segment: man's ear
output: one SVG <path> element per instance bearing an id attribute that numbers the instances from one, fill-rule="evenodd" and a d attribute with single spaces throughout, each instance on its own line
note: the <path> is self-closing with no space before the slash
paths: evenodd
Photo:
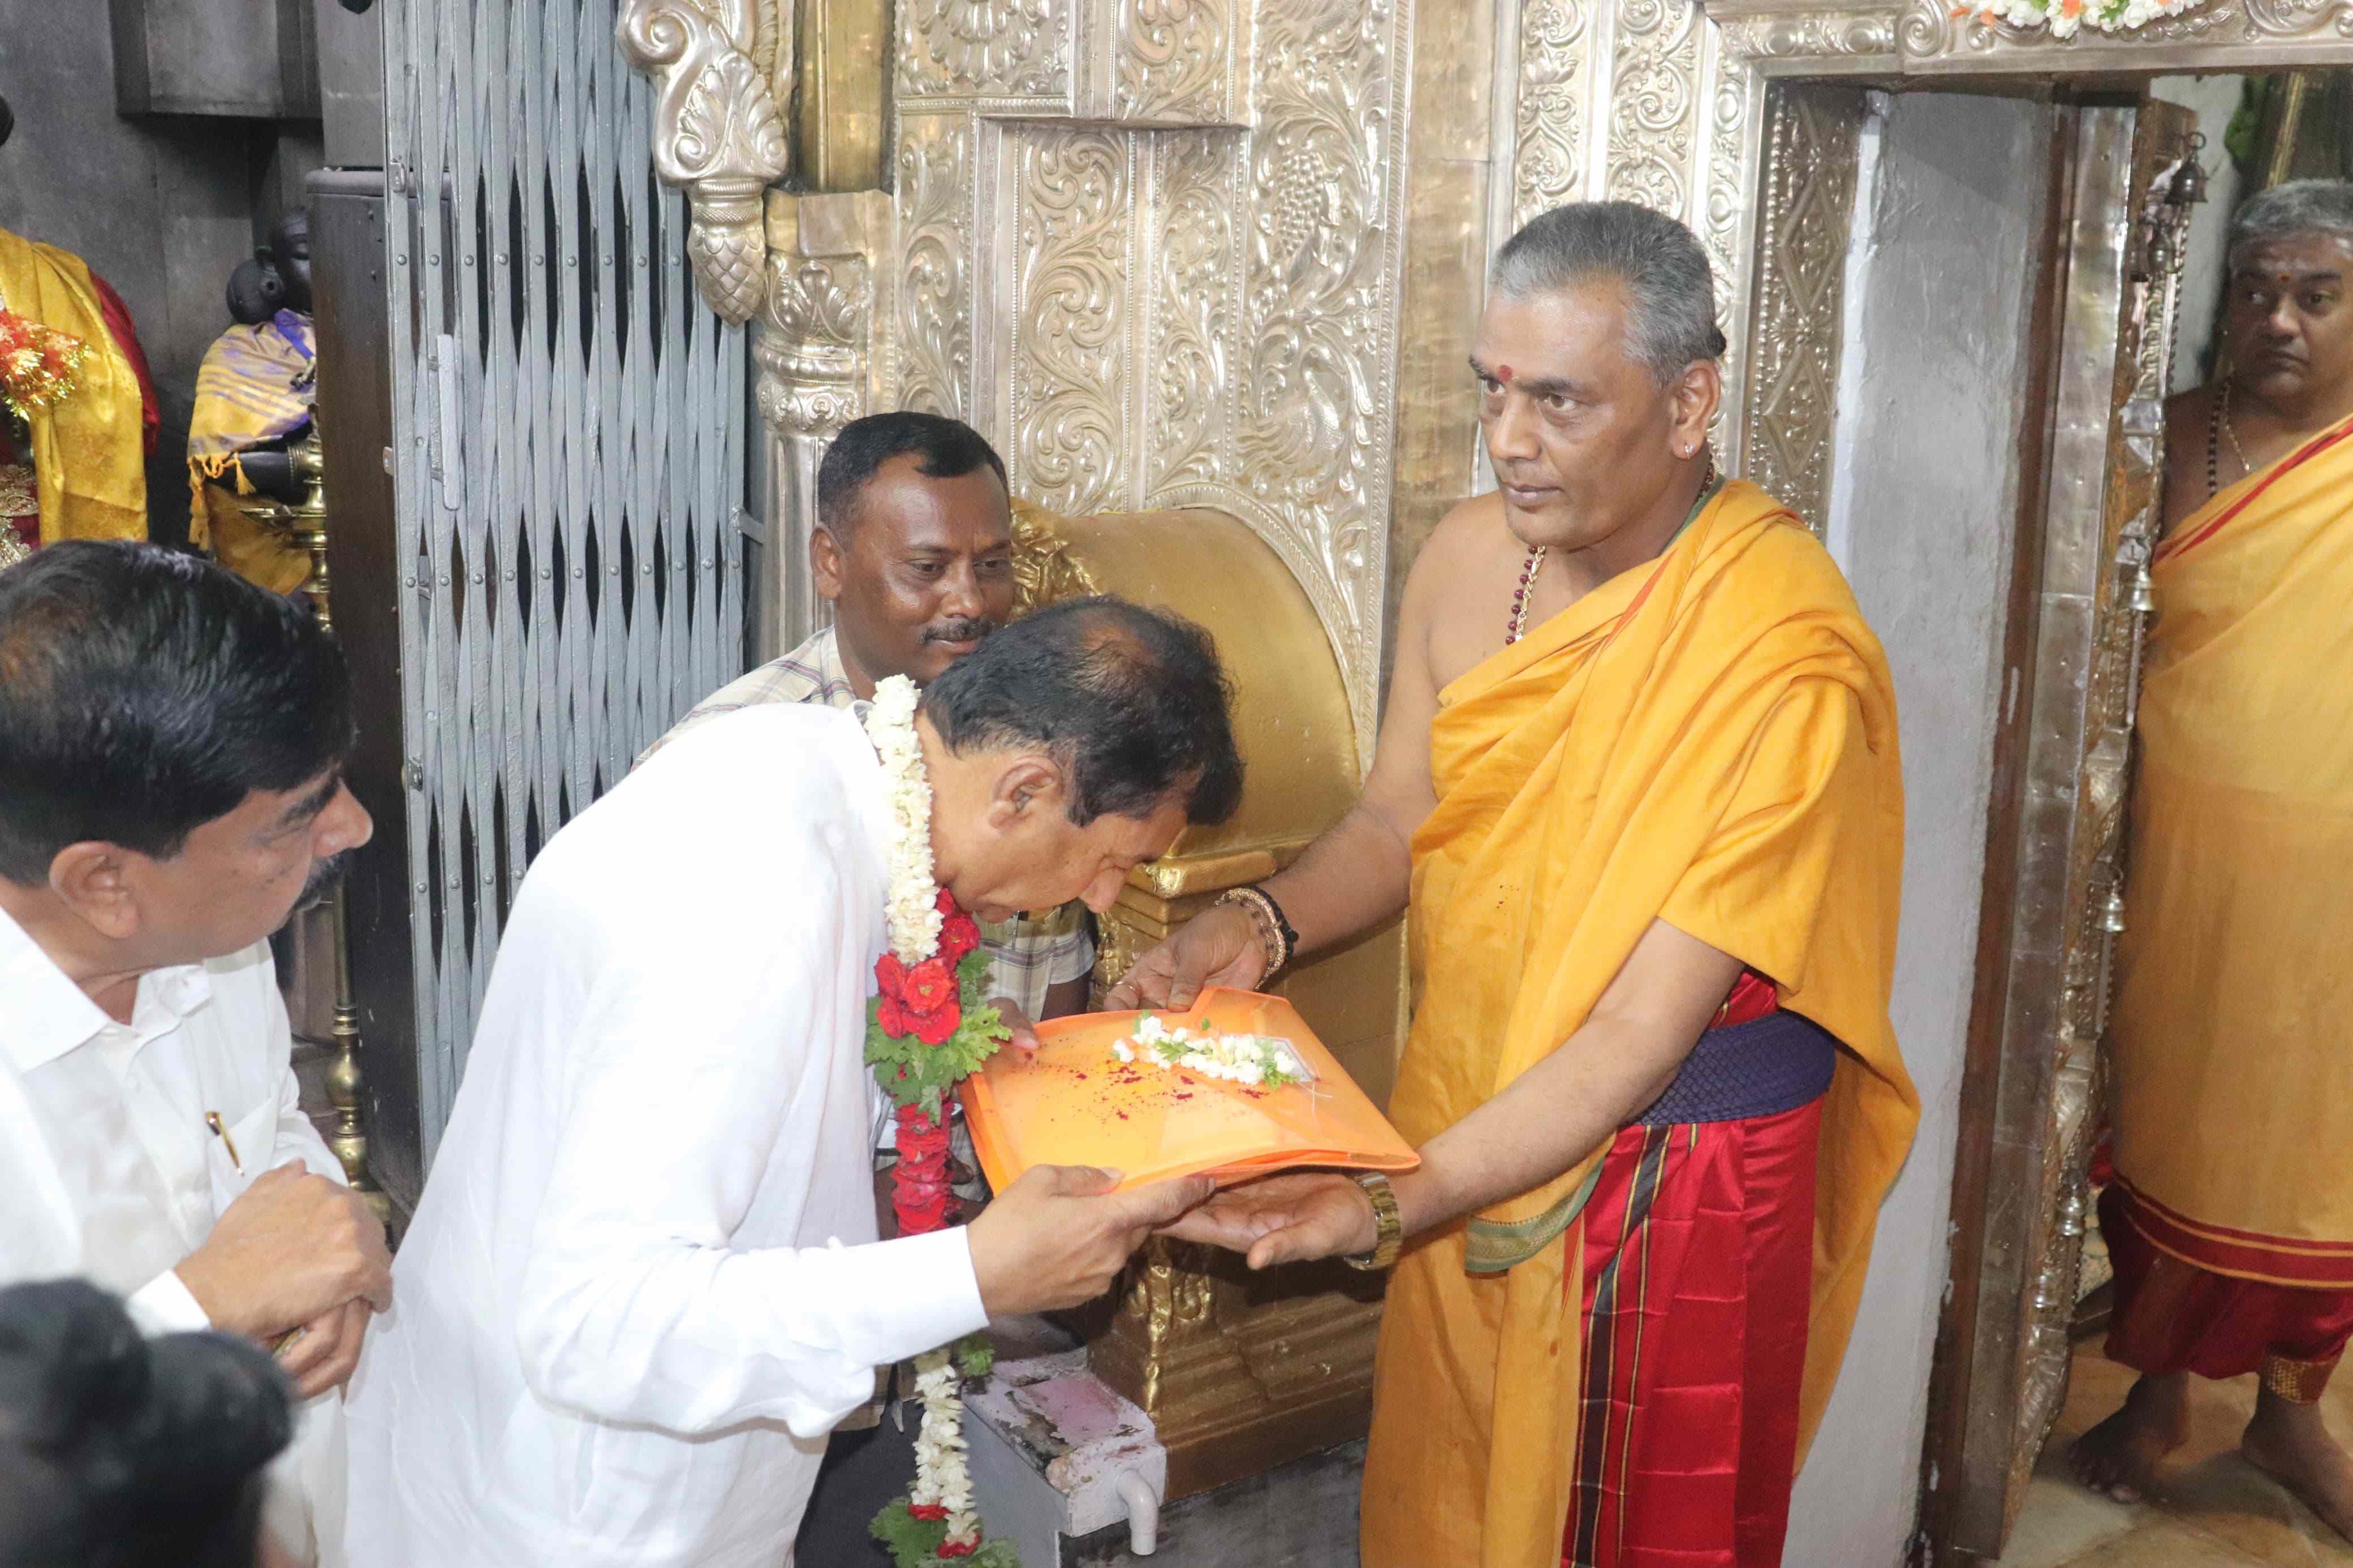
<path id="1" fill-rule="evenodd" d="M 111 941 L 122 942 L 137 936 L 142 923 L 140 907 L 129 876 L 132 852 L 105 841 L 85 841 L 65 847 L 52 858 L 48 883 L 54 894 L 98 933 Z"/>
<path id="2" fill-rule="evenodd" d="M 819 596 L 828 602 L 837 602 L 842 595 L 845 576 L 844 547 L 828 528 L 821 523 L 811 531 L 808 547 L 813 583 Z"/>
<path id="3" fill-rule="evenodd" d="M 1043 812 L 1064 813 L 1066 785 L 1062 769 L 1052 757 L 1042 752 L 1024 752 L 1013 754 L 999 769 L 992 786 L 987 817 L 992 827 L 1003 833 Z"/>
<path id="4" fill-rule="evenodd" d="M 1686 433 L 1693 441 L 1704 443 L 1722 398 L 1721 369 L 1716 361 L 1702 359 L 1686 367 L 1672 392 L 1678 433 Z"/>

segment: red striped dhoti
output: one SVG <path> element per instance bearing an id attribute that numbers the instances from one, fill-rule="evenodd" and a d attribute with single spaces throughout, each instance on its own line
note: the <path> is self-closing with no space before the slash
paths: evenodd
<path id="1" fill-rule="evenodd" d="M 2100 1226 L 2115 1269 L 2116 1294 L 2105 1352 L 2108 1358 L 2148 1375 L 2186 1372 L 2217 1381 L 2260 1371 L 2264 1384 L 2280 1396 L 2303 1405 L 2316 1402 L 2353 1334 L 2353 1290 L 2291 1285 L 2277 1278 L 2289 1245 L 2189 1224 L 2119 1179 L 2104 1188 L 2099 1202 Z"/>
<path id="2" fill-rule="evenodd" d="M 1566 1568 L 1778 1568 L 1792 1487 L 1810 1305 L 1817 1141 L 1822 1107 L 1820 1100 L 1796 1110 L 1742 1121 L 1626 1127 L 1615 1139 L 1584 1215 L 1585 1386 L 1578 1475 L 1563 1544 Z"/>

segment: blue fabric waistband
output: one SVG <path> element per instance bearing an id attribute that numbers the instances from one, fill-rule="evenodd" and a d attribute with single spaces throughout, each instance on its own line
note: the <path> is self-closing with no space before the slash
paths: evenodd
<path id="1" fill-rule="evenodd" d="M 1705 1031 L 1667 1089 L 1634 1122 L 1645 1126 L 1722 1122 L 1784 1113 L 1805 1106 L 1827 1092 L 1836 1066 L 1837 1040 L 1827 1029 L 1799 1015 L 1783 1008 L 1754 1021 Z"/>

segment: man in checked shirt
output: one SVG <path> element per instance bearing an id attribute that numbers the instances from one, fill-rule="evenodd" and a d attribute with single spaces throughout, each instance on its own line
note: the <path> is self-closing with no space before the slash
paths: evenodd
<path id="1" fill-rule="evenodd" d="M 817 702 L 841 709 L 872 698 L 876 681 L 899 674 L 926 684 L 1010 617 L 1015 595 L 1010 503 L 1003 461 L 982 437 L 959 420 L 922 413 L 892 411 L 846 425 L 821 461 L 818 480 L 818 525 L 810 541 L 811 572 L 819 595 L 834 606 L 835 625 L 711 694 L 639 756 L 640 762 L 691 727 L 740 708 L 772 702 Z M 982 926 L 998 1005 L 1019 1042 L 1035 1044 L 1029 1023 L 1084 1009 L 1094 950 L 1082 905 Z"/>

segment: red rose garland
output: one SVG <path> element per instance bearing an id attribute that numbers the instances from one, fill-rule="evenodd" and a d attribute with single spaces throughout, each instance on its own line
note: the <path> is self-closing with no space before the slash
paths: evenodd
<path id="1" fill-rule="evenodd" d="M 933 878 L 930 842 L 930 791 L 913 727 L 916 700 L 912 682 L 893 677 L 879 684 L 867 725 L 885 770 L 892 812 L 887 910 L 890 947 L 875 963 L 876 993 L 870 1004 L 865 1058 L 896 1102 L 892 1206 L 902 1236 L 944 1229 L 950 1219 L 945 1097 L 1009 1037 L 989 996 L 989 966 L 976 922 Z M 1018 1550 L 1003 1539 L 983 1542 L 964 1459 L 959 1378 L 984 1374 L 991 1352 L 978 1335 L 955 1350 L 929 1352 L 916 1359 L 917 1388 L 923 1412 L 916 1443 L 917 1471 L 913 1494 L 884 1508 L 870 1527 L 903 1568 L 965 1559 L 959 1568 L 1020 1568 Z"/>

